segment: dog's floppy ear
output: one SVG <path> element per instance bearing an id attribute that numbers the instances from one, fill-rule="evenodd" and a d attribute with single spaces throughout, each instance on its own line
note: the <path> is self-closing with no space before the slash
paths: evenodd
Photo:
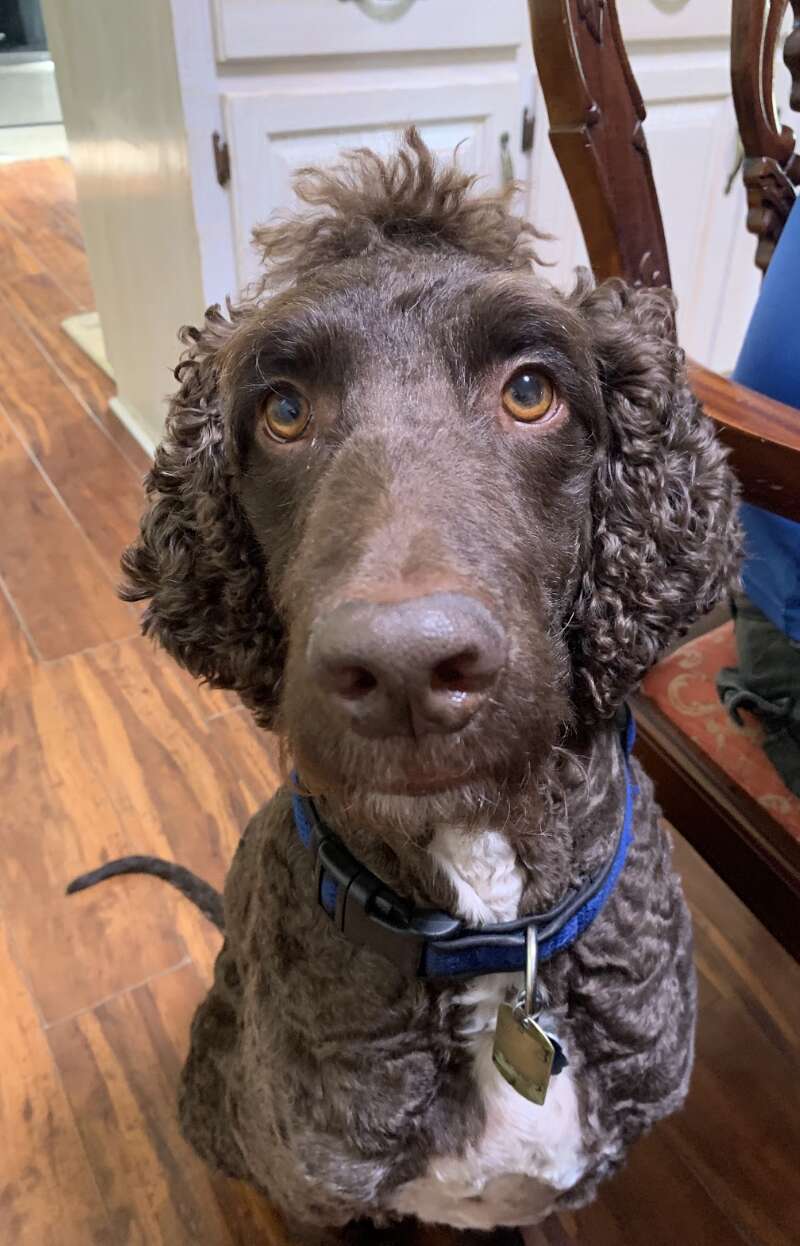
<path id="1" fill-rule="evenodd" d="M 588 321 L 589 336 L 597 361 L 608 420 L 606 444 L 597 446 L 592 491 L 592 525 L 585 566 L 569 631 L 575 671 L 575 695 L 585 711 L 606 718 L 625 699 L 664 650 L 693 620 L 711 609 L 735 582 L 740 555 L 740 535 L 736 515 L 737 487 L 710 420 L 703 414 L 689 387 L 683 353 L 675 344 L 674 299 L 668 290 L 631 288 L 614 279 L 594 289 L 579 286 L 574 301 Z"/>
<path id="2" fill-rule="evenodd" d="M 269 726 L 276 699 L 282 661 L 282 631 L 268 593 L 263 556 L 233 488 L 233 464 L 218 392 L 220 356 L 234 326 L 214 307 L 207 314 L 203 329 L 184 329 L 180 335 L 187 348 L 175 372 L 180 387 L 170 403 L 165 433 L 145 482 L 148 506 L 141 520 L 139 539 L 123 554 L 122 565 L 126 578 L 121 595 L 128 601 L 151 599 L 143 618 L 143 631 L 155 637 L 181 665 L 213 686 L 238 691 L 262 725 Z"/>

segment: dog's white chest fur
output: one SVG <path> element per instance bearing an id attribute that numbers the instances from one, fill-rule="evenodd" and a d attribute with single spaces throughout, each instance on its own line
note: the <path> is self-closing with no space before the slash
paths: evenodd
<path id="1" fill-rule="evenodd" d="M 392 1210 L 431 1222 L 446 1223 L 463 1228 L 489 1229 L 497 1225 L 533 1224 L 547 1214 L 557 1192 L 571 1187 L 581 1175 L 585 1163 L 576 1092 L 569 1067 L 552 1080 L 544 1106 L 531 1104 L 514 1090 L 497 1071 L 491 1058 L 497 1009 L 510 983 L 519 986 L 516 975 L 494 975 L 480 979 L 462 993 L 462 1002 L 474 1006 L 465 1035 L 473 1051 L 473 1070 L 485 1110 L 485 1126 L 480 1139 L 468 1145 L 463 1155 L 434 1155 L 425 1174 L 399 1188 L 391 1199 Z M 456 888 L 459 915 L 473 923 L 510 920 L 518 915 L 523 880 L 508 842 L 496 831 L 472 837 L 450 828 L 438 831 L 429 850 Z"/>

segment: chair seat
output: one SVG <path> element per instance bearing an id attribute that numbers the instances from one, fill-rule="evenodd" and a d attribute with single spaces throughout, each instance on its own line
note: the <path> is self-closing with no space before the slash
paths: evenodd
<path id="1" fill-rule="evenodd" d="M 742 713 L 743 727 L 737 726 L 722 706 L 716 688 L 716 676 L 721 667 L 738 665 L 733 622 L 731 621 L 685 644 L 658 664 L 644 680 L 642 691 L 678 729 L 717 764 L 732 781 L 767 810 L 773 819 L 796 840 L 800 842 L 800 802 L 785 785 L 761 748 L 762 727 L 754 716 Z"/>

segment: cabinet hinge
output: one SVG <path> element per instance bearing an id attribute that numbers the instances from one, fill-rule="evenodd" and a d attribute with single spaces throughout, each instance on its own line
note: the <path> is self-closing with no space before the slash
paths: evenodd
<path id="1" fill-rule="evenodd" d="M 522 118 L 521 141 L 521 150 L 525 153 L 532 151 L 534 141 L 535 127 L 535 117 L 528 107 L 524 107 Z"/>
<path id="2" fill-rule="evenodd" d="M 214 131 L 212 135 L 212 142 L 217 181 L 221 187 L 225 187 L 230 181 L 230 158 L 228 144 L 223 140 L 218 132 Z"/>

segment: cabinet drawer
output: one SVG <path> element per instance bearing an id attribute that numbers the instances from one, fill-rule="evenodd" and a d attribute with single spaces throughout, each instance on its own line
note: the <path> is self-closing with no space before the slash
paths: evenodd
<path id="1" fill-rule="evenodd" d="M 528 37 L 526 0 L 504 0 L 494 4 L 481 0 L 301 0 L 212 0 L 218 61 L 356 54 L 398 53 L 516 46 Z M 384 17 L 370 16 L 370 6 Z"/>
<path id="2" fill-rule="evenodd" d="M 628 44 L 635 41 L 655 41 L 675 39 L 729 39 L 731 22 L 731 0 L 617 0 L 617 8 L 622 34 Z M 590 6 L 600 7 L 600 0 L 588 0 Z"/>

